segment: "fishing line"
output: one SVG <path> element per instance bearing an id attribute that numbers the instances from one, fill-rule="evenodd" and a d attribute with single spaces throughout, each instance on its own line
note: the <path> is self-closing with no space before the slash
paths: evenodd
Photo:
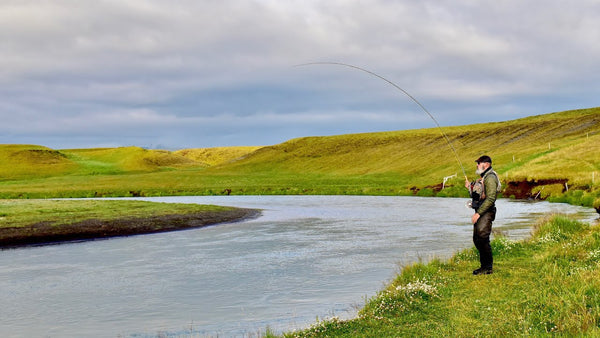
<path id="1" fill-rule="evenodd" d="M 463 173 L 464 177 L 468 180 L 465 170 L 454 147 L 444 131 L 438 122 L 434 117 L 418 100 L 405 90 L 393 82 L 380 75 L 368 70 L 354 65 L 338 62 L 313 62 L 311 63 L 307 63 L 295 65 L 295 67 L 298 67 L 314 65 L 334 65 L 343 66 L 355 69 L 366 73 L 376 77 L 386 82 L 402 92 L 418 105 L 434 122 L 437 126 L 448 145 L 452 151 Z"/>

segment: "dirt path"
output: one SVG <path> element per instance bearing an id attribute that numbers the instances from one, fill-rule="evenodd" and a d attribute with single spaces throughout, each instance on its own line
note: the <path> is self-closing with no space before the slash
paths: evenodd
<path id="1" fill-rule="evenodd" d="M 125 218 L 108 221 L 93 219 L 67 225 L 54 225 L 50 222 L 43 222 L 24 227 L 0 228 L 0 248 L 6 248 L 30 245 L 38 245 L 72 241 L 90 240 L 104 238 L 180 230 L 195 228 L 222 223 L 228 223 L 259 216 L 261 211 L 252 209 L 235 208 L 230 210 L 205 212 L 181 215 L 168 215 L 143 218 Z"/>

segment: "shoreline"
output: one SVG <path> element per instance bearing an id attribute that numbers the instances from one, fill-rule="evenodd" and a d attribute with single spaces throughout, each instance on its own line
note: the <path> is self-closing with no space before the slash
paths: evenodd
<path id="1" fill-rule="evenodd" d="M 335 316 L 318 320 L 308 328 L 269 335 L 269 337 L 293 338 L 322 336 L 333 337 L 346 337 L 350 331 L 354 337 L 390 336 L 417 336 L 423 332 L 436 336 L 486 336 L 492 331 L 501 336 L 544 336 L 554 334 L 572 336 L 597 336 L 600 330 L 599 301 L 593 295 L 598 295 L 600 267 L 595 255 L 598 245 L 596 240 L 600 231 L 600 222 L 592 223 L 581 222 L 565 215 L 551 215 L 542 216 L 534 226 L 531 239 L 512 241 L 503 237 L 492 240 L 491 244 L 494 251 L 494 274 L 473 276 L 468 271 L 480 261 L 475 247 L 460 250 L 448 259 L 434 259 L 428 262 L 417 262 L 405 267 L 373 297 L 367 300 L 357 316 L 346 320 Z"/>
<path id="2" fill-rule="evenodd" d="M 233 223 L 261 216 L 261 211 L 256 209 L 233 208 L 227 210 L 198 212 L 186 214 L 174 214 L 148 217 L 122 218 L 111 220 L 88 219 L 71 224 L 55 226 L 49 221 L 36 223 L 28 226 L 0 228 L 0 250 L 30 246 L 36 246 L 103 239 L 183 230 L 203 227 L 220 224 Z"/>

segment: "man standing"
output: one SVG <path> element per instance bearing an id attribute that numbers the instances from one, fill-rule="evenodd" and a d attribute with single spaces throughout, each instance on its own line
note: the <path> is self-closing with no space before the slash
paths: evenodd
<path id="1" fill-rule="evenodd" d="M 496 213 L 495 201 L 500 190 L 500 182 L 498 177 L 491 167 L 492 161 L 489 156 L 483 155 L 476 160 L 477 166 L 476 172 L 481 177 L 473 182 L 469 182 L 466 178 L 465 186 L 469 191 L 472 199 L 471 206 L 475 212 L 470 221 L 474 224 L 473 241 L 479 253 L 480 259 L 480 268 L 473 271 L 473 275 L 486 274 L 491 274 L 493 271 L 493 260 L 492 251 L 490 243 L 490 236 L 492 229 L 492 223 L 495 219 Z"/>

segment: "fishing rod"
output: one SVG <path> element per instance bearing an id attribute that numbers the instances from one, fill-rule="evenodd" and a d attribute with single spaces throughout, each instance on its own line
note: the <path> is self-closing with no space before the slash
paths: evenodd
<path id="1" fill-rule="evenodd" d="M 343 66 L 355 69 L 366 73 L 376 77 L 386 82 L 402 92 L 418 105 L 434 122 L 437 126 L 448 145 L 452 151 L 463 173 L 464 177 L 468 180 L 465 170 L 462 164 L 456 151 L 448 137 L 438 122 L 435 118 L 418 100 L 405 90 L 393 82 L 382 76 L 366 69 L 353 65 L 345 63 L 337 62 L 310 62 L 312 63 L 307 63 L 295 65 L 295 67 L 309 66 L 314 65 L 334 65 Z"/>

